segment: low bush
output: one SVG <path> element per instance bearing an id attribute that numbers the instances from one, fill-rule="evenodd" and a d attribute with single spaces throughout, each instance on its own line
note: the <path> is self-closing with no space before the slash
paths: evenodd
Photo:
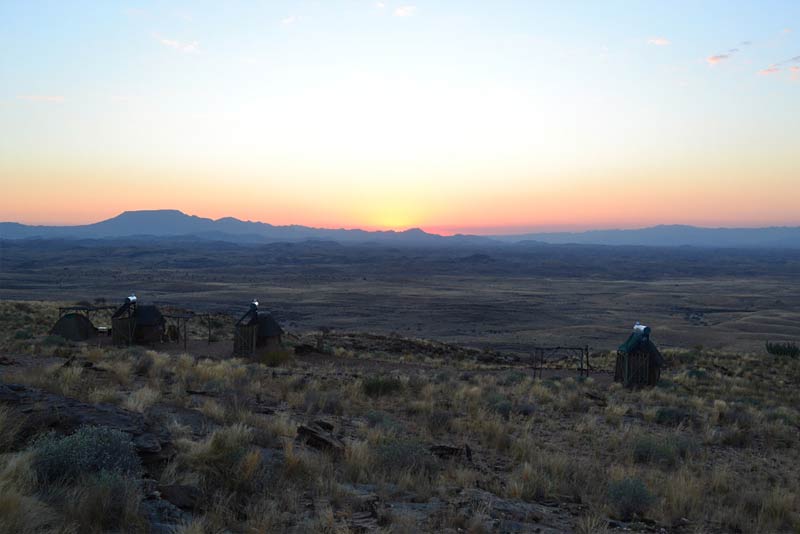
<path id="1" fill-rule="evenodd" d="M 655 500 L 654 496 L 650 492 L 642 481 L 636 478 L 626 478 L 621 480 L 611 482 L 609 485 L 609 501 L 614 511 L 620 519 L 627 521 L 632 520 L 634 516 L 643 517 L 644 513 L 651 507 Z"/>
<path id="2" fill-rule="evenodd" d="M 648 435 L 637 438 L 633 441 L 633 458 L 635 463 L 651 463 L 670 468 L 676 467 L 680 460 L 685 458 L 698 447 L 689 439 L 679 436 L 663 437 Z"/>
<path id="3" fill-rule="evenodd" d="M 383 411 L 372 410 L 365 414 L 365 418 L 369 426 L 375 428 L 379 428 L 390 431 L 396 431 L 402 428 L 402 424 L 389 414 Z"/>
<path id="4" fill-rule="evenodd" d="M 427 416 L 427 421 L 426 421 L 429 431 L 433 434 L 439 434 L 445 432 L 450 432 L 452 429 L 452 421 L 454 416 L 451 412 L 443 410 L 435 410 Z"/>
<path id="5" fill-rule="evenodd" d="M 795 342 L 766 342 L 766 349 L 769 354 L 779 356 L 787 356 L 793 358 L 800 356 L 800 348 Z"/>
<path id="6" fill-rule="evenodd" d="M 438 466 L 436 458 L 421 443 L 410 440 L 391 440 L 378 445 L 375 451 L 375 458 L 378 466 L 385 474 L 395 474 L 405 471 L 413 471 L 418 473 L 431 474 L 437 470 Z"/>
<path id="7" fill-rule="evenodd" d="M 400 391 L 403 389 L 403 385 L 400 379 L 395 377 L 379 376 L 375 376 L 364 379 L 362 383 L 362 389 L 365 394 L 370 397 L 375 397 L 389 395 Z"/>
<path id="8" fill-rule="evenodd" d="M 34 461 L 34 469 L 41 482 L 62 482 L 76 479 L 82 475 L 104 471 L 126 475 L 138 475 L 141 469 L 140 462 L 130 436 L 118 430 L 106 427 L 94 426 L 84 426 L 71 435 L 61 437 L 51 432 L 37 439 L 34 445 L 35 456 Z"/>
<path id="9" fill-rule="evenodd" d="M 251 482 L 250 476 L 260 463 L 260 455 L 252 457 L 250 453 L 254 452 L 251 446 L 254 437 L 252 429 L 242 424 L 236 424 L 216 429 L 212 434 L 203 441 L 193 444 L 190 450 L 178 458 L 178 462 L 184 465 L 201 476 L 203 481 L 203 485 L 209 494 L 218 489 L 223 488 L 233 491 L 244 491 L 246 486 Z M 251 465 L 246 470 L 242 467 L 246 465 Z"/>
<path id="10" fill-rule="evenodd" d="M 337 391 L 321 391 L 310 389 L 304 394 L 304 406 L 307 412 L 311 414 L 321 413 L 331 415 L 342 415 L 344 411 L 342 405 L 341 394 Z"/>
<path id="11" fill-rule="evenodd" d="M 293 361 L 294 357 L 294 351 L 290 348 L 281 348 L 277 349 L 274 349 L 267 352 L 258 360 L 269 367 L 277 367 L 285 365 Z"/>
<path id="12" fill-rule="evenodd" d="M 84 478 L 67 493 L 64 504 L 65 519 L 70 526 L 77 527 L 77 531 L 83 533 L 96 533 L 112 531 L 131 532 L 148 532 L 147 523 L 139 510 L 142 497 L 141 491 L 137 481 L 115 472 L 102 471 Z"/>
<path id="13" fill-rule="evenodd" d="M 22 330 L 17 330 L 14 335 L 14 339 L 19 340 L 26 340 L 31 339 L 33 338 L 33 334 L 27 329 L 20 329 Z"/>
<path id="14" fill-rule="evenodd" d="M 486 399 L 486 403 L 491 410 L 497 413 L 507 420 L 510 415 L 512 407 L 511 401 L 507 397 L 495 392 L 489 394 Z"/>
<path id="15" fill-rule="evenodd" d="M 686 408 L 671 406 L 658 408 L 656 412 L 655 419 L 656 423 L 667 426 L 677 426 L 682 423 L 693 422 L 695 418 L 695 414 Z"/>
<path id="16" fill-rule="evenodd" d="M 42 339 L 41 344 L 44 346 L 62 346 L 67 344 L 67 340 L 61 336 L 57 335 L 47 335 Z"/>

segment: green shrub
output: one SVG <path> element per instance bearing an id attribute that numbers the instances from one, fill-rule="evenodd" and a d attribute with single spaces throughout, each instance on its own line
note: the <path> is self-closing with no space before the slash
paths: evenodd
<path id="1" fill-rule="evenodd" d="M 435 410 L 429 414 L 427 418 L 427 424 L 429 431 L 433 434 L 438 434 L 451 431 L 453 415 L 451 412 L 443 410 Z"/>
<path id="2" fill-rule="evenodd" d="M 633 458 L 635 463 L 651 463 L 671 468 L 676 466 L 680 459 L 684 459 L 692 452 L 696 450 L 696 446 L 691 440 L 679 436 L 663 437 L 648 435 L 637 438 L 633 441 Z"/>
<path id="3" fill-rule="evenodd" d="M 27 329 L 20 329 L 22 330 L 17 330 L 14 335 L 14 339 L 19 340 L 27 340 L 32 338 L 33 334 Z"/>
<path id="4" fill-rule="evenodd" d="M 341 394 L 337 391 L 320 391 L 311 389 L 306 391 L 304 398 L 304 406 L 307 412 L 311 414 L 322 413 L 332 415 L 342 415 L 344 412 L 341 399 Z"/>
<path id="5" fill-rule="evenodd" d="M 402 426 L 396 419 L 386 412 L 373 410 L 366 413 L 365 418 L 369 426 L 374 428 L 376 427 L 391 431 L 401 430 Z"/>
<path id="6" fill-rule="evenodd" d="M 708 372 L 703 369 L 699 369 L 694 368 L 687 370 L 687 377 L 697 380 L 705 380 L 709 378 Z"/>
<path id="7" fill-rule="evenodd" d="M 47 335 L 42 339 L 41 344 L 44 346 L 62 346 L 67 344 L 67 340 L 61 336 L 57 335 Z"/>
<path id="8" fill-rule="evenodd" d="M 381 444 L 376 448 L 375 455 L 378 467 L 386 473 L 397 473 L 408 470 L 430 474 L 436 471 L 438 464 L 435 458 L 428 449 L 418 442 L 409 440 L 391 440 Z"/>
<path id="9" fill-rule="evenodd" d="M 61 437 L 52 432 L 40 437 L 34 444 L 35 455 L 34 460 L 34 468 L 40 481 L 45 482 L 59 482 L 75 479 L 84 474 L 98 473 L 103 471 L 128 475 L 138 475 L 141 468 L 139 458 L 129 435 L 118 430 L 107 427 L 93 426 L 83 426 L 70 436 Z"/>
<path id="10" fill-rule="evenodd" d="M 793 358 L 800 356 L 800 348 L 795 342 L 766 342 L 766 349 L 769 354 L 779 356 L 787 356 Z"/>
<path id="11" fill-rule="evenodd" d="M 666 390 L 675 389 L 677 385 L 673 381 L 666 379 L 661 378 L 657 383 L 656 386 L 657 387 L 661 389 L 668 389 Z"/>
<path id="12" fill-rule="evenodd" d="M 498 384 L 504 386 L 512 386 L 518 384 L 527 378 L 527 375 L 519 371 L 514 370 L 510 370 L 503 373 L 498 381 Z"/>
<path id="13" fill-rule="evenodd" d="M 614 481 L 609 484 L 609 501 L 614 511 L 620 519 L 627 521 L 631 520 L 634 516 L 642 517 L 644 513 L 648 510 L 653 503 L 655 499 L 642 481 L 636 478 L 626 478 L 618 481 Z"/>
<path id="14" fill-rule="evenodd" d="M 659 408 L 656 413 L 655 422 L 662 425 L 671 426 L 677 426 L 682 423 L 694 421 L 695 417 L 694 413 L 687 409 L 680 407 L 671 406 Z"/>
<path id="15" fill-rule="evenodd" d="M 294 360 L 294 351 L 290 348 L 280 348 L 278 349 L 274 349 L 267 352 L 260 358 L 260 362 L 270 367 L 276 367 L 288 364 Z"/>
<path id="16" fill-rule="evenodd" d="M 510 415 L 512 407 L 511 401 L 506 397 L 498 393 L 494 392 L 486 396 L 486 403 L 491 410 L 501 415 L 504 419 L 508 419 Z"/>
<path id="17" fill-rule="evenodd" d="M 362 384 L 362 389 L 367 396 L 374 397 L 389 395 L 401 391 L 403 387 L 403 385 L 400 379 L 395 377 L 379 376 L 374 376 L 376 377 L 365 378 Z"/>

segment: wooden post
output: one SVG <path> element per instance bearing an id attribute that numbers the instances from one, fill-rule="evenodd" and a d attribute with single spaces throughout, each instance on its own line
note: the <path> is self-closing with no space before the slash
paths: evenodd
<path id="1" fill-rule="evenodd" d="M 590 370 L 591 369 L 589 361 L 589 349 L 588 345 L 585 345 L 584 349 L 585 353 L 586 363 L 586 369 L 587 377 L 589 376 Z"/>

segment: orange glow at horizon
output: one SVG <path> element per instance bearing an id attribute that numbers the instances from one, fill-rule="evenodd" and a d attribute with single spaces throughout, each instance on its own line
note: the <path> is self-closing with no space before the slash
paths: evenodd
<path id="1" fill-rule="evenodd" d="M 327 228 L 361 228 L 367 230 L 403 230 L 414 227 L 441 234 L 467 233 L 492 234 L 640 227 L 661 224 L 692 224 L 700 226 L 760 226 L 800 224 L 794 201 L 780 187 L 762 188 L 749 184 L 747 171 L 726 175 L 727 187 L 683 175 L 680 181 L 661 178 L 648 181 L 636 178 L 585 179 L 577 185 L 569 179 L 548 182 L 510 178 L 493 188 L 478 181 L 465 182 L 460 190 L 449 190 L 422 185 L 422 192 L 382 187 L 339 190 L 320 183 L 317 194 L 300 195 L 267 182 L 260 188 L 256 179 L 238 181 L 230 187 L 200 175 L 184 178 L 192 187 L 176 188 L 174 182 L 128 171 L 123 179 L 118 173 L 112 182 L 105 172 L 76 174 L 61 172 L 54 181 L 52 173 L 25 173 L 24 179 L 8 182 L 0 206 L 1 220 L 35 224 L 62 225 L 87 224 L 110 218 L 126 210 L 155 209 L 178 209 L 188 214 L 217 219 L 228 216 L 278 225 L 296 224 Z M 792 175 L 787 173 L 772 180 L 791 188 Z"/>

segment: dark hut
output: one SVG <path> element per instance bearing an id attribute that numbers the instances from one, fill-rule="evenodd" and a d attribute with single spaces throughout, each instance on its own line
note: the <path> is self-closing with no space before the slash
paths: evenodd
<path id="1" fill-rule="evenodd" d="M 51 329 L 50 334 L 60 336 L 71 341 L 85 341 L 95 336 L 96 329 L 89 318 L 85 315 L 81 313 L 71 312 L 61 316 Z"/>
<path id="2" fill-rule="evenodd" d="M 660 380 L 660 370 L 664 362 L 662 355 L 656 346 L 650 339 L 651 328 L 637 323 L 628 338 L 618 349 L 615 371 L 615 381 L 620 382 L 626 387 L 654 386 Z"/>
<path id="3" fill-rule="evenodd" d="M 270 313 L 258 310 L 258 303 L 255 299 L 250 305 L 249 310 L 236 322 L 234 337 L 234 354 L 238 356 L 258 357 L 283 349 L 282 340 L 283 330 Z"/>
<path id="4" fill-rule="evenodd" d="M 165 332 L 166 320 L 158 308 L 154 305 L 141 305 L 137 303 L 137 299 L 133 294 L 118 308 L 112 316 L 112 336 L 114 344 L 147 344 L 161 342 Z"/>

